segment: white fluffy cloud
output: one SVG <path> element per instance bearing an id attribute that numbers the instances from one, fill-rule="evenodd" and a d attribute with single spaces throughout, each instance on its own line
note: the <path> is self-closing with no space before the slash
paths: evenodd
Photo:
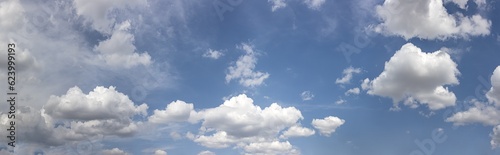
<path id="1" fill-rule="evenodd" d="M 216 155 L 216 154 L 210 151 L 203 151 L 199 153 L 197 154 L 199 155 Z"/>
<path id="2" fill-rule="evenodd" d="M 500 70 L 500 66 L 498 66 L 493 73 L 491 77 L 492 88 L 490 90 L 486 95 L 489 102 L 485 103 L 481 102 L 476 99 L 471 99 L 473 100 L 467 101 L 473 103 L 473 106 L 468 109 L 464 111 L 458 112 L 453 115 L 445 120 L 447 122 L 452 122 L 456 125 L 464 125 L 476 123 L 480 123 L 484 125 L 495 126 L 491 135 L 492 136 L 491 145 L 494 148 L 499 147 L 500 137 L 500 105 L 497 100 L 498 94 L 495 94 L 498 89 L 498 83 Z"/>
<path id="3" fill-rule="evenodd" d="M 221 52 L 216 50 L 208 49 L 207 52 L 205 52 L 202 56 L 206 58 L 215 59 L 217 59 L 223 56 L 224 54 Z"/>
<path id="4" fill-rule="evenodd" d="M 312 100 L 314 98 L 314 94 L 310 91 L 305 91 L 301 93 L 301 96 L 302 100 L 307 101 L 308 100 Z"/>
<path id="5" fill-rule="evenodd" d="M 359 68 L 354 68 L 351 66 L 343 70 L 343 77 L 341 78 L 337 78 L 335 83 L 338 84 L 346 84 L 350 83 L 351 78 L 352 80 L 353 74 L 357 74 L 361 73 L 361 69 Z"/>
<path id="6" fill-rule="evenodd" d="M 149 122 L 155 123 L 158 124 L 166 124 L 174 122 L 183 122 L 188 121 L 191 115 L 195 115 L 196 112 L 193 109 L 193 104 L 189 103 L 190 104 L 183 102 L 185 101 L 176 100 L 178 101 L 172 102 L 166 106 L 165 110 L 157 110 L 159 109 L 154 110 L 153 114 L 149 117 Z"/>
<path id="7" fill-rule="evenodd" d="M 486 96 L 488 100 L 490 103 L 494 103 L 497 107 L 500 107 L 500 66 L 498 66 L 494 71 L 492 76 L 491 77 L 491 85 L 492 85 L 491 89 L 487 92 Z"/>
<path id="8" fill-rule="evenodd" d="M 347 96 L 352 95 L 350 94 L 356 95 L 360 93 L 360 89 L 357 87 L 355 88 L 353 88 L 346 91 L 345 94 Z"/>
<path id="9" fill-rule="evenodd" d="M 167 155 L 167 152 L 163 150 L 156 150 L 154 153 L 154 155 Z"/>
<path id="10" fill-rule="evenodd" d="M 228 67 L 228 72 L 225 77 L 227 83 L 234 79 L 239 79 L 239 83 L 244 86 L 249 87 L 254 87 L 263 84 L 264 80 L 268 78 L 271 74 L 258 71 L 254 71 L 257 61 L 256 53 L 251 45 L 244 43 L 237 47 L 238 48 L 245 51 L 245 55 L 239 57 L 239 59 L 235 62 L 233 66 Z"/>
<path id="11" fill-rule="evenodd" d="M 500 109 L 496 107 L 475 100 L 474 100 L 468 102 L 471 102 L 475 105 L 465 111 L 459 112 L 450 117 L 445 120 L 448 122 L 452 122 L 456 125 L 465 125 L 475 123 L 480 123 L 482 124 L 491 126 L 500 124 Z"/>
<path id="12" fill-rule="evenodd" d="M 292 137 L 307 137 L 315 134 L 315 131 L 311 129 L 303 127 L 299 125 L 295 125 L 283 132 L 283 134 L 279 137 L 284 139 Z"/>
<path id="13" fill-rule="evenodd" d="M 383 5 L 376 6 L 376 11 L 378 16 L 382 21 L 382 23 L 374 27 L 375 31 L 383 34 L 401 36 L 407 40 L 411 38 L 434 39 L 459 38 L 459 37 L 466 38 L 470 36 L 478 36 L 490 34 L 491 21 L 484 18 L 477 14 L 467 17 L 460 13 L 449 14 L 443 4 L 443 0 L 385 0 Z M 466 0 L 453 0 L 453 2 L 465 7 Z M 485 2 L 476 0 L 475 3 L 480 3 Z"/>
<path id="14" fill-rule="evenodd" d="M 252 154 L 286 154 L 292 152 L 298 152 L 288 141 L 282 142 L 279 138 L 285 139 L 291 137 L 304 137 L 312 135 L 316 132 L 313 130 L 300 126 L 299 121 L 303 119 L 301 112 L 297 109 L 293 107 L 282 108 L 279 104 L 274 103 L 264 109 L 254 104 L 252 99 L 243 94 L 230 98 L 218 107 L 201 110 L 197 112 L 197 116 L 200 120 L 202 125 L 198 134 L 187 133 L 186 137 L 203 146 L 210 148 L 226 148 L 232 146 L 242 149 L 247 153 Z"/>
<path id="15" fill-rule="evenodd" d="M 244 147 L 244 150 L 248 153 L 246 154 L 265 155 L 296 155 L 301 153 L 297 150 L 295 148 L 294 150 L 292 145 L 287 141 L 285 142 L 274 141 L 270 142 L 257 142 L 251 143 L 248 145 Z"/>
<path id="16" fill-rule="evenodd" d="M 492 140 L 490 141 L 492 148 L 496 148 L 500 147 L 500 125 L 497 125 L 494 129 L 493 127 L 493 132 L 491 136 L 492 138 Z"/>
<path id="17" fill-rule="evenodd" d="M 110 38 L 101 42 L 93 49 L 100 52 L 103 60 L 109 65 L 115 67 L 121 67 L 130 68 L 135 66 L 140 65 L 148 66 L 151 62 L 151 58 L 149 54 L 145 52 L 146 53 L 137 53 L 135 45 L 133 44 L 134 40 L 134 36 L 128 32 L 130 28 L 130 21 L 126 21 L 116 26 Z"/>
<path id="18" fill-rule="evenodd" d="M 114 149 L 105 150 L 101 151 L 101 155 L 130 155 L 124 151 L 117 148 L 112 148 Z"/>
<path id="19" fill-rule="evenodd" d="M 268 0 L 269 3 L 272 3 L 272 10 L 273 12 L 281 8 L 283 8 L 287 6 L 287 3 L 286 5 L 285 0 Z"/>
<path id="20" fill-rule="evenodd" d="M 457 65 L 446 52 L 438 51 L 431 53 L 422 52 L 422 50 L 409 42 L 401 47 L 385 65 L 384 71 L 379 76 L 372 80 L 365 79 L 362 85 L 363 89 L 368 90 L 368 94 L 382 96 L 392 98 L 396 109 L 400 101 L 405 100 L 405 104 L 414 106 L 418 103 L 425 104 L 432 110 L 436 110 L 455 105 L 456 98 L 454 93 L 449 91 L 444 85 L 459 84 L 457 77 L 460 73 L 457 68 Z"/>
<path id="21" fill-rule="evenodd" d="M 304 3 L 311 9 L 317 10 L 321 8 L 320 7 L 325 3 L 325 0 L 304 0 Z"/>
<path id="22" fill-rule="evenodd" d="M 345 120 L 341 119 L 337 117 L 332 116 L 328 116 L 323 119 L 313 119 L 312 122 L 313 127 L 319 130 L 320 134 L 328 137 L 333 133 L 337 130 L 336 129 L 345 123 Z"/>

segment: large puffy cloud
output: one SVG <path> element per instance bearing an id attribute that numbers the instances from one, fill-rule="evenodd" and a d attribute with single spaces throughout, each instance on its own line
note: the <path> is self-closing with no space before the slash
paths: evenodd
<path id="1" fill-rule="evenodd" d="M 239 57 L 239 59 L 232 66 L 228 67 L 228 72 L 225 77 L 227 83 L 234 79 L 239 79 L 239 83 L 244 86 L 249 87 L 259 86 L 259 85 L 263 84 L 264 80 L 268 78 L 271 75 L 268 73 L 258 71 L 254 71 L 257 61 L 257 53 L 256 53 L 251 45 L 244 43 L 237 47 L 238 48 L 245 51 L 245 55 Z"/>
<path id="2" fill-rule="evenodd" d="M 197 112 L 191 117 L 199 119 L 202 125 L 198 134 L 187 133 L 187 137 L 203 146 L 211 148 L 226 148 L 232 146 L 242 149 L 246 152 L 252 154 L 285 154 L 291 152 L 299 152 L 287 141 L 280 141 L 279 138 L 300 137 L 312 136 L 315 132 L 313 130 L 300 126 L 299 121 L 303 119 L 301 112 L 297 109 L 293 107 L 282 108 L 279 104 L 274 103 L 264 109 L 254 104 L 252 99 L 243 94 L 231 98 L 219 106 L 214 108 L 205 109 Z"/>
<path id="3" fill-rule="evenodd" d="M 385 0 L 383 5 L 376 6 L 376 11 L 378 16 L 382 21 L 382 23 L 374 27 L 374 31 L 389 35 L 401 36 L 407 40 L 411 38 L 434 39 L 456 38 L 461 37 L 466 38 L 470 36 L 478 36 L 490 34 L 491 21 L 484 18 L 477 14 L 467 17 L 459 13 L 449 14 L 443 4 L 443 0 Z M 462 7 L 468 0 L 452 0 Z M 480 1 L 474 1 L 477 3 L 484 4 Z"/>
<path id="4" fill-rule="evenodd" d="M 456 98 L 454 93 L 449 91 L 444 85 L 459 84 L 457 77 L 460 73 L 457 68 L 457 65 L 446 52 L 439 51 L 428 53 L 422 52 L 421 49 L 410 43 L 406 43 L 385 64 L 384 70 L 379 76 L 372 80 L 365 79 L 362 86 L 363 89 L 368 89 L 368 94 L 382 96 L 392 98 L 396 108 L 401 100 L 405 100 L 405 104 L 415 107 L 419 104 L 426 104 L 432 110 L 436 110 L 455 105 Z"/>
<path id="5" fill-rule="evenodd" d="M 336 129 L 345 123 L 345 120 L 341 119 L 337 117 L 331 116 L 329 116 L 322 119 L 313 119 L 312 123 L 313 127 L 320 131 L 320 134 L 328 137 L 333 133 L 337 130 Z"/>

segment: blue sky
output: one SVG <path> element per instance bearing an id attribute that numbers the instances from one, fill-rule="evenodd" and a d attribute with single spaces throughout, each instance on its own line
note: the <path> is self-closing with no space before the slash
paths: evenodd
<path id="1" fill-rule="evenodd" d="M 108 0 L 33 1 L 23 0 L 0 0 L 0 45 L 16 43 L 16 88 L 18 101 L 16 105 L 16 147 L 7 146 L 8 139 L 1 138 L 0 154 L 87 154 L 118 155 L 131 154 L 178 155 L 249 154 L 362 155 L 368 154 L 407 155 L 451 154 L 460 155 L 494 155 L 500 153 L 500 37 L 498 2 L 491 0 L 353 0 L 349 1 L 303 0 L 270 0 L 266 1 L 234 0 L 187 1 L 181 0 L 132 0 L 128 1 Z M 1 136 L 6 138 L 9 125 L 8 110 L 1 110 L 0 115 Z M 1 60 L 1 74 L 7 75 L 7 60 Z M 8 103 L 0 105 L 2 109 L 9 109 Z M 8 81 L 6 76 L 0 76 L 0 81 Z M 1 82 L 0 87 L 7 88 L 7 83 Z M 1 97 L 7 98 L 6 89 Z"/>

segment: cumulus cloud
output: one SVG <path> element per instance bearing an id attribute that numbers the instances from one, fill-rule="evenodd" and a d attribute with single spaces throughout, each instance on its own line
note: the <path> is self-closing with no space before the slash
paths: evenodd
<path id="1" fill-rule="evenodd" d="M 206 150 L 207 151 L 203 151 L 199 153 L 197 154 L 199 155 L 216 155 L 216 154 L 210 151 Z"/>
<path id="2" fill-rule="evenodd" d="M 486 125 L 492 126 L 500 124 L 500 109 L 496 107 L 474 100 L 470 101 L 471 102 L 475 105 L 465 111 L 464 111 L 456 113 L 450 117 L 445 120 L 448 122 L 453 122 L 455 126 L 456 125 L 465 125 L 475 123 L 480 123 Z"/>
<path id="3" fill-rule="evenodd" d="M 314 94 L 310 91 L 305 91 L 301 93 L 301 97 L 303 101 L 312 100 L 314 98 Z"/>
<path id="4" fill-rule="evenodd" d="M 294 149 L 292 145 L 287 141 L 285 142 L 274 141 L 270 142 L 257 142 L 251 143 L 243 148 L 249 154 L 267 155 L 271 154 L 276 155 L 296 155 L 301 153 L 298 150 Z"/>
<path id="5" fill-rule="evenodd" d="M 254 104 L 252 99 L 243 94 L 231 98 L 219 106 L 214 108 L 204 109 L 197 112 L 198 117 L 201 122 L 200 132 L 197 134 L 188 133 L 186 137 L 203 146 L 210 148 L 226 148 L 231 146 L 242 149 L 249 154 L 286 154 L 292 152 L 299 152 L 287 141 L 280 141 L 279 138 L 285 139 L 291 137 L 309 136 L 315 134 L 313 130 L 300 126 L 299 121 L 303 119 L 301 112 L 297 109 L 293 107 L 289 107 L 285 108 L 275 103 L 262 109 L 261 107 Z"/>
<path id="6" fill-rule="evenodd" d="M 413 0 L 385 0 L 384 4 L 376 6 L 376 12 L 378 16 L 382 21 L 381 24 L 374 26 L 374 31 L 387 35 L 391 35 L 400 36 L 408 40 L 412 38 L 431 39 L 439 39 L 443 40 L 449 38 L 467 38 L 470 36 L 481 36 L 490 34 L 491 21 L 483 18 L 483 17 L 477 14 L 467 17 L 460 13 L 449 14 L 443 4 L 443 0 L 421 0 L 417 1 Z M 461 7 L 465 7 L 467 0 L 452 0 Z M 484 1 L 480 0 L 476 0 L 475 3 L 483 4 Z"/>
<path id="7" fill-rule="evenodd" d="M 372 80 L 365 79 L 362 84 L 362 88 L 368 90 L 368 94 L 388 97 L 393 100 L 396 109 L 399 102 L 404 100 L 408 104 L 414 103 L 425 104 L 432 110 L 436 110 L 455 105 L 456 98 L 454 93 L 449 91 L 444 85 L 454 85 L 459 84 L 457 77 L 460 73 L 457 68 L 457 65 L 446 52 L 438 51 L 431 53 L 422 52 L 421 49 L 410 43 L 406 43 L 385 64 L 384 70 L 379 76 Z"/>
<path id="8" fill-rule="evenodd" d="M 320 7 L 325 3 L 325 0 L 304 0 L 303 2 L 311 9 L 317 10 L 321 8 Z"/>
<path id="9" fill-rule="evenodd" d="M 215 59 L 217 59 L 223 56 L 224 54 L 221 52 L 216 50 L 208 49 L 207 52 L 205 52 L 202 56 L 206 58 Z"/>
<path id="10" fill-rule="evenodd" d="M 492 148 L 496 148 L 499 146 L 500 138 L 500 104 L 498 104 L 496 90 L 498 90 L 498 83 L 500 70 L 500 66 L 498 66 L 493 73 L 491 77 L 492 88 L 487 92 L 486 96 L 489 102 L 484 103 L 475 99 L 468 101 L 473 104 L 470 108 L 464 111 L 458 112 L 449 117 L 444 121 L 448 122 L 452 122 L 456 125 L 464 125 L 476 123 L 480 123 L 484 125 L 490 126 L 494 126 L 493 132 L 491 135 L 492 138 L 491 143 Z"/>
<path id="11" fill-rule="evenodd" d="M 101 155 L 130 155 L 124 151 L 117 148 L 112 148 L 114 149 L 107 150 L 103 150 L 101 151 Z"/>
<path id="12" fill-rule="evenodd" d="M 154 155 L 167 155 L 167 152 L 163 150 L 156 150 L 154 153 Z"/>
<path id="13" fill-rule="evenodd" d="M 292 137 L 307 137 L 315 134 L 315 131 L 311 129 L 303 127 L 299 125 L 295 125 L 283 132 L 283 134 L 279 137 L 284 139 Z"/>
<path id="14" fill-rule="evenodd" d="M 336 101 L 335 104 L 342 104 L 347 103 L 347 101 L 343 99 L 340 99 Z"/>
<path id="15" fill-rule="evenodd" d="M 345 123 L 345 120 L 341 119 L 337 117 L 331 116 L 329 116 L 322 119 L 313 119 L 312 122 L 313 127 L 319 130 L 320 134 L 328 137 L 333 133 L 337 130 L 336 129 Z"/>
<path id="16" fill-rule="evenodd" d="M 356 87 L 357 88 L 353 88 L 346 91 L 345 94 L 347 96 L 352 95 L 350 94 L 356 95 L 360 93 L 360 89 Z"/>
<path id="17" fill-rule="evenodd" d="M 272 10 L 273 12 L 281 8 L 283 8 L 287 6 L 287 3 L 286 5 L 285 0 L 268 0 L 269 3 L 272 3 Z"/>
<path id="18" fill-rule="evenodd" d="M 490 103 L 494 103 L 497 107 L 500 107 L 500 66 L 498 66 L 494 71 L 492 76 L 491 77 L 491 85 L 492 85 L 491 89 L 487 92 L 486 96 L 488 100 Z"/>
<path id="19" fill-rule="evenodd" d="M 116 26 L 110 38 L 101 42 L 93 49 L 101 53 L 101 58 L 109 65 L 115 67 L 121 67 L 130 68 L 135 66 L 140 65 L 148 66 L 151 62 L 151 58 L 149 54 L 145 52 L 146 53 L 137 53 L 135 45 L 133 44 L 134 40 L 134 35 L 128 32 L 130 28 L 130 21 L 124 21 L 124 22 Z"/>
<path id="20" fill-rule="evenodd" d="M 254 71 L 257 61 L 256 53 L 251 45 L 244 43 L 237 47 L 238 48 L 245 51 L 245 55 L 239 57 L 239 58 L 233 65 L 228 67 L 228 72 L 225 77 L 226 81 L 226 82 L 230 82 L 231 80 L 238 79 L 240 84 L 246 87 L 254 87 L 263 84 L 264 80 L 268 78 L 271 75 L 268 73 L 258 71 Z"/>
<path id="21" fill-rule="evenodd" d="M 174 122 L 183 122 L 188 121 L 191 115 L 196 113 L 193 109 L 193 104 L 189 103 L 184 103 L 186 102 L 178 100 L 168 104 L 164 110 L 161 110 L 155 109 L 153 113 L 149 118 L 149 122 L 155 123 L 158 124 L 166 124 Z"/>
<path id="22" fill-rule="evenodd" d="M 359 68 L 354 68 L 351 66 L 343 70 L 343 77 L 341 78 L 337 78 L 335 83 L 338 84 L 346 84 L 350 83 L 351 78 L 352 80 L 353 74 L 357 74 L 361 73 L 361 69 Z"/>

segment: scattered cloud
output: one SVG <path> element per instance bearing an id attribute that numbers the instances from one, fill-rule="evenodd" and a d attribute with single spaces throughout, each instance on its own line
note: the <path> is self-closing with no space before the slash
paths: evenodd
<path id="1" fill-rule="evenodd" d="M 360 89 L 357 87 L 355 88 L 350 89 L 344 93 L 346 94 L 344 95 L 348 96 L 352 94 L 354 95 L 358 95 L 360 93 Z"/>
<path id="2" fill-rule="evenodd" d="M 287 6 L 287 3 L 286 5 L 285 0 L 268 0 L 269 3 L 272 3 L 272 10 L 273 12 L 281 8 L 283 8 Z"/>
<path id="3" fill-rule="evenodd" d="M 304 0 L 303 2 L 311 9 L 315 10 L 319 10 L 321 7 L 325 2 L 325 0 Z"/>
<path id="4" fill-rule="evenodd" d="M 454 125 L 466 125 L 476 123 L 480 123 L 484 125 L 490 126 L 494 126 L 493 131 L 491 135 L 492 138 L 491 143 L 492 148 L 496 148 L 500 146 L 500 113 L 500 105 L 498 102 L 498 90 L 500 82 L 500 65 L 494 71 L 491 77 L 492 88 L 486 93 L 486 97 L 488 98 L 488 102 L 486 103 L 476 100 L 478 99 L 473 99 L 467 102 L 473 103 L 471 107 L 464 111 L 458 112 L 454 114 L 450 117 L 446 118 L 445 122 L 453 122 Z"/>
<path id="5" fill-rule="evenodd" d="M 221 52 L 216 50 L 208 49 L 207 52 L 205 52 L 202 56 L 206 58 L 214 59 L 218 59 L 223 56 L 225 55 Z"/>
<path id="6" fill-rule="evenodd" d="M 431 53 L 422 52 L 421 49 L 410 43 L 406 43 L 385 64 L 384 71 L 377 77 L 371 81 L 366 79 L 363 81 L 362 88 L 368 90 L 368 94 L 373 95 L 377 95 L 392 98 L 395 109 L 400 101 L 405 100 L 406 104 L 415 103 L 426 104 L 430 110 L 436 110 L 455 105 L 456 98 L 454 93 L 449 91 L 444 85 L 454 85 L 459 84 L 457 77 L 460 73 L 457 68 L 457 65 L 446 52 L 438 51 Z"/>
<path id="7" fill-rule="evenodd" d="M 314 94 L 310 91 L 305 91 L 301 93 L 301 97 L 303 101 L 313 100 L 312 99 L 314 98 Z"/>
<path id="8" fill-rule="evenodd" d="M 205 150 L 207 151 L 203 151 L 199 153 L 197 154 L 199 155 L 216 155 L 216 154 L 210 151 Z"/>
<path id="9" fill-rule="evenodd" d="M 312 122 L 313 127 L 319 130 L 320 134 L 328 137 L 333 133 L 337 130 L 336 129 L 345 123 L 345 120 L 341 119 L 337 117 L 332 116 L 328 116 L 323 119 L 313 119 Z"/>
<path id="10" fill-rule="evenodd" d="M 497 125 L 497 126 L 493 128 L 493 133 L 491 135 L 492 139 L 491 142 L 490 142 L 493 149 L 500 147 L 500 125 Z"/>
<path id="11" fill-rule="evenodd" d="M 167 155 L 167 152 L 163 150 L 156 150 L 154 153 L 154 155 Z"/>
<path id="12" fill-rule="evenodd" d="M 381 24 L 374 26 L 374 31 L 387 35 L 401 36 L 407 40 L 412 38 L 431 39 L 439 39 L 443 40 L 449 38 L 467 38 L 470 36 L 480 36 L 489 35 L 492 22 L 477 14 L 467 17 L 460 13 L 449 14 L 443 4 L 443 0 L 423 0 L 419 1 L 409 0 L 401 0 L 397 1 L 389 0 L 385 0 L 384 4 L 376 6 L 376 12 L 378 16 L 382 21 Z M 465 7 L 467 0 L 452 0 L 461 7 Z M 482 4 L 483 1 L 477 0 L 476 3 Z"/>
<path id="13" fill-rule="evenodd" d="M 227 73 L 225 78 L 227 83 L 234 79 L 239 79 L 239 83 L 244 86 L 247 87 L 253 87 L 258 86 L 264 83 L 264 80 L 268 78 L 271 75 L 268 73 L 258 71 L 254 71 L 257 61 L 257 54 L 254 50 L 254 47 L 248 44 L 244 43 L 237 47 L 238 48 L 245 51 L 245 55 L 239 57 L 239 58 L 233 65 L 228 67 L 228 73 Z"/>
<path id="14" fill-rule="evenodd" d="M 101 155 L 130 155 L 124 151 L 117 148 L 112 148 L 114 149 L 107 150 L 103 150 L 101 151 Z"/>
<path id="15" fill-rule="evenodd" d="M 249 154 L 264 154 L 283 155 L 297 155 L 301 153 L 298 150 L 294 149 L 292 145 L 287 141 L 285 142 L 274 141 L 270 142 L 257 142 L 251 143 L 243 148 Z"/>
<path id="16" fill-rule="evenodd" d="M 361 73 L 361 69 L 359 68 L 354 68 L 351 66 L 343 70 L 343 77 L 339 79 L 340 78 L 337 78 L 335 83 L 338 84 L 349 84 L 351 79 L 352 79 L 353 75 L 353 74 L 357 74 Z"/>
<path id="17" fill-rule="evenodd" d="M 347 101 L 343 99 L 340 99 L 335 102 L 337 104 L 342 104 L 347 103 Z"/>

